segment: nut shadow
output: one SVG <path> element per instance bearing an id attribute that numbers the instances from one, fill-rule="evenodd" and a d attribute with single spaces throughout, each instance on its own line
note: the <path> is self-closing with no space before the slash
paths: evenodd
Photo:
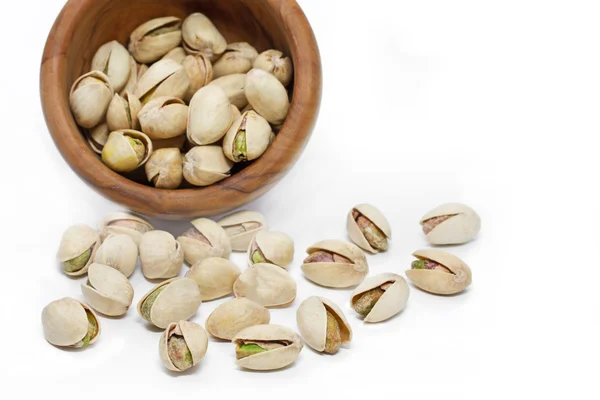
<path id="1" fill-rule="evenodd" d="M 343 291 L 354 290 L 357 286 L 358 288 L 358 283 L 357 285 L 341 288 L 337 288 L 324 286 L 317 283 L 309 279 L 304 275 L 301 277 L 305 280 L 304 281 L 321 288 L 334 291 Z"/>
<path id="2" fill-rule="evenodd" d="M 467 294 L 470 290 L 470 288 L 466 287 L 463 291 L 453 294 L 443 294 L 433 293 L 420 288 L 412 283 L 409 285 L 420 292 L 428 294 L 433 296 L 445 298 L 450 298 L 462 296 Z"/>

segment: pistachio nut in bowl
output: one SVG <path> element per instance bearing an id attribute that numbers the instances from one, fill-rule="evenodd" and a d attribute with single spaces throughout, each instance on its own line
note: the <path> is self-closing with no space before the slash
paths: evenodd
<path id="1" fill-rule="evenodd" d="M 268 325 L 258 325 L 247 328 L 238 333 L 232 340 L 236 347 L 236 351 L 237 365 L 243 368 L 251 370 L 261 370 L 263 371 L 280 369 L 294 363 L 303 347 L 302 339 L 292 330 L 283 326 L 270 324 Z"/>
<path id="2" fill-rule="evenodd" d="M 84 348 L 95 342 L 99 337 L 101 330 L 100 324 L 96 315 L 92 309 L 85 304 L 74 299 L 66 297 L 49 303 L 42 311 L 42 323 L 45 337 L 48 342 L 58 347 Z"/>
<path id="3" fill-rule="evenodd" d="M 409 295 L 409 288 L 404 278 L 396 274 L 390 273 L 383 273 L 366 279 L 355 289 L 352 295 L 351 302 L 352 307 L 360 316 L 364 317 L 364 321 L 372 323 L 380 322 L 388 319 L 402 311 L 406 306 Z"/>
<path id="4" fill-rule="evenodd" d="M 299 330 L 305 342 L 316 351 L 331 354 L 335 354 L 342 345 L 349 343 L 352 339 L 352 330 L 341 309 L 332 301 L 322 297 L 312 296 L 303 301 L 297 311 L 297 322 Z"/>
<path id="5" fill-rule="evenodd" d="M 411 263 L 411 269 L 406 271 L 407 276 L 415 286 L 427 292 L 442 295 L 448 295 L 460 293 L 466 289 L 472 282 L 472 276 L 470 268 L 459 258 L 449 253 L 433 249 L 415 251 L 412 255 L 418 259 Z"/>

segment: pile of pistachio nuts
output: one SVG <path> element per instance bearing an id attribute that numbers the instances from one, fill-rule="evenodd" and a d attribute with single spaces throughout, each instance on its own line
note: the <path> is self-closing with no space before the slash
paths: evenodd
<path id="1" fill-rule="evenodd" d="M 124 316 L 133 301 L 134 290 L 128 279 L 135 269 L 139 258 L 142 272 L 147 279 L 163 280 L 141 298 L 137 306 L 139 317 L 164 331 L 159 340 L 159 356 L 167 370 L 182 372 L 199 363 L 207 351 L 209 335 L 217 341 L 226 341 L 234 344 L 237 363 L 241 368 L 252 370 L 275 370 L 293 364 L 305 343 L 317 352 L 333 354 L 352 340 L 353 332 L 350 323 L 339 306 L 325 297 L 311 296 L 302 301 L 296 310 L 298 334 L 288 327 L 271 324 L 270 307 L 289 307 L 297 297 L 297 284 L 287 270 L 294 258 L 294 241 L 286 233 L 270 231 L 263 215 L 253 211 L 241 211 L 229 215 L 218 221 L 202 218 L 191 221 L 189 229 L 176 238 L 168 232 L 156 230 L 147 220 L 129 213 L 118 212 L 105 215 L 97 230 L 85 225 L 75 225 L 65 230 L 58 252 L 58 260 L 65 274 L 72 276 L 88 276 L 80 288 L 85 302 L 67 297 L 52 302 L 43 309 L 42 320 L 45 337 L 52 345 L 83 349 L 97 340 L 102 332 L 98 313 L 107 316 Z M 320 241 L 309 247 L 301 268 L 306 278 L 324 288 L 355 288 L 349 297 L 350 306 L 364 322 L 376 323 L 388 320 L 405 309 L 409 296 L 409 287 L 405 279 L 394 271 L 370 276 L 365 251 L 372 254 L 388 250 L 392 229 L 385 216 L 371 204 L 360 204 L 347 214 L 347 233 L 353 243 L 336 239 Z M 471 270 L 460 258 L 443 251 L 431 248 L 414 252 L 415 260 L 405 274 L 418 289 L 437 295 L 449 295 L 463 292 L 471 283 Z M 433 245 L 461 244 L 472 240 L 480 230 L 480 216 L 468 206 L 449 202 L 425 214 L 420 223 L 427 239 Z M 235 296 L 219 306 L 208 316 L 204 327 L 189 321 L 203 303 L 231 295 Z M 232 251 L 246 252 L 248 267 L 242 270 L 228 259 Z M 179 277 L 184 262 L 191 266 L 183 277 Z"/>
<path id="2" fill-rule="evenodd" d="M 162 189 L 178 189 L 184 180 L 193 186 L 207 186 L 229 177 L 234 164 L 254 161 L 266 151 L 286 118 L 290 105 L 287 88 L 293 77 L 292 61 L 280 51 L 272 49 L 260 53 L 247 42 L 228 43 L 211 21 L 202 13 L 195 13 L 182 20 L 176 17 L 154 18 L 137 27 L 131 34 L 127 48 L 117 41 L 108 42 L 97 50 L 91 62 L 91 71 L 75 80 L 70 92 L 70 107 L 76 122 L 84 131 L 92 149 L 100 155 L 105 165 L 118 173 L 128 173 L 144 167 L 148 183 Z"/>

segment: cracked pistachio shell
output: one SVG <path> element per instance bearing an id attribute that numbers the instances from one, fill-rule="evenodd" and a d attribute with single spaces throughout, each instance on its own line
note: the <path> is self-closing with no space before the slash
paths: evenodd
<path id="1" fill-rule="evenodd" d="M 102 153 L 102 160 L 105 165 L 114 171 L 120 173 L 130 172 L 144 165 L 153 151 L 152 142 L 148 136 L 141 132 L 127 129 L 115 131 L 110 133 L 106 143 L 103 148 Z M 132 145 L 130 139 L 135 139 L 140 141 L 143 146 L 144 155 L 138 154 Z"/>
<path id="2" fill-rule="evenodd" d="M 211 84 L 200 89 L 196 92 L 190 102 L 187 130 L 187 136 L 190 141 L 197 145 L 206 145 L 214 143 L 221 139 L 227 132 L 233 121 L 233 115 L 230 102 L 226 94 L 221 87 L 217 86 Z"/>
<path id="3" fill-rule="evenodd" d="M 84 224 L 78 224 L 68 228 L 63 234 L 57 254 L 57 260 L 60 262 L 65 274 L 72 276 L 78 276 L 86 273 L 89 266 L 93 261 L 94 256 L 100 244 L 100 237 L 97 231 Z M 90 255 L 85 265 L 79 270 L 71 272 L 65 269 L 65 262 L 72 260 L 82 255 L 91 249 Z"/>
<path id="4" fill-rule="evenodd" d="M 97 154 L 101 154 L 104 146 L 108 138 L 109 132 L 108 125 L 104 122 L 91 129 L 85 130 L 87 140 L 93 151 L 97 153 Z"/>
<path id="5" fill-rule="evenodd" d="M 229 295 L 233 292 L 233 285 L 241 273 L 240 269 L 230 261 L 226 259 L 218 257 L 209 257 L 194 264 L 185 276 L 192 279 L 198 284 L 202 297 L 202 301 L 209 301 Z"/>
<path id="6" fill-rule="evenodd" d="M 180 45 L 182 39 L 181 26 L 181 20 L 176 17 L 169 16 L 169 17 L 156 18 L 146 22 L 136 28 L 130 36 L 129 51 L 138 63 L 151 63 L 158 60 L 174 48 Z"/>
<path id="7" fill-rule="evenodd" d="M 213 68 L 209 59 L 202 54 L 196 55 L 197 56 L 192 55 L 186 56 L 182 62 L 181 62 L 190 80 L 190 84 L 186 93 L 184 96 L 184 100 L 189 103 L 197 91 L 208 84 L 213 78 Z"/>
<path id="8" fill-rule="evenodd" d="M 223 227 L 230 239 L 232 250 L 240 252 L 246 252 L 251 241 L 258 232 L 268 230 L 268 226 L 265 218 L 261 213 L 254 211 L 241 211 L 226 216 L 217 222 L 218 224 Z"/>
<path id="9" fill-rule="evenodd" d="M 154 229 L 154 228 L 150 222 L 136 215 L 123 212 L 112 212 L 106 214 L 101 221 L 99 225 L 100 236 L 101 240 L 105 240 L 110 235 L 124 234 L 130 236 L 136 245 L 139 245 L 143 234 Z"/>
<path id="10" fill-rule="evenodd" d="M 209 19 L 204 15 L 200 13 L 193 13 L 185 19 L 182 26 L 183 46 L 188 52 L 194 54 L 201 53 L 208 57 L 211 61 L 218 59 L 221 54 L 226 50 L 227 44 L 225 39 Z"/>
<path id="11" fill-rule="evenodd" d="M 307 254 L 310 255 L 318 251 L 324 251 L 340 255 L 351 261 L 351 263 L 335 262 L 322 262 L 304 263 L 301 268 L 303 272 L 308 279 L 321 286 L 337 288 L 345 288 L 357 285 L 363 280 L 368 273 L 369 269 L 364 252 L 358 247 L 351 243 L 338 240 L 326 240 L 317 243 L 307 249 Z"/>
<path id="12" fill-rule="evenodd" d="M 187 54 L 183 48 L 184 47 L 175 47 L 163 56 L 162 59 L 170 59 L 180 63 L 187 57 Z"/>
<path id="13" fill-rule="evenodd" d="M 288 86 L 293 76 L 293 67 L 291 59 L 284 56 L 282 52 L 277 50 L 267 50 L 259 55 L 254 62 L 253 67 L 254 68 L 260 69 L 268 72 L 275 76 L 284 86 Z"/>
<path id="14" fill-rule="evenodd" d="M 192 229 L 182 234 L 177 239 L 183 248 L 185 261 L 190 265 L 194 265 L 198 262 L 211 257 L 219 257 L 228 259 L 231 253 L 231 247 L 228 236 L 220 225 L 210 219 L 204 218 L 200 218 L 195 220 L 191 221 Z"/>
<path id="15" fill-rule="evenodd" d="M 134 93 L 139 79 L 148 69 L 148 66 L 145 64 L 138 64 L 132 56 L 130 56 L 130 64 L 131 72 L 128 80 L 125 86 L 120 93 L 123 96 L 127 92 Z"/>
<path id="16" fill-rule="evenodd" d="M 375 207 L 369 204 L 359 204 L 352 209 L 348 214 L 347 219 L 347 229 L 350 239 L 361 248 L 373 254 L 378 253 L 380 250 L 373 248 L 360 229 L 353 216 L 353 211 L 356 210 L 374 224 L 378 228 L 380 229 L 387 239 L 391 239 L 391 228 L 389 223 L 385 216 Z"/>
<path id="17" fill-rule="evenodd" d="M 106 115 L 108 107 L 112 99 L 114 92 L 107 76 L 103 73 L 99 71 L 91 71 L 76 80 L 71 89 L 69 99 L 71 110 L 76 121 L 80 127 L 90 129 L 102 123 Z"/>
<path id="18" fill-rule="evenodd" d="M 152 99 L 141 108 L 138 116 L 142 132 L 152 139 L 167 139 L 179 136 L 185 134 L 186 130 L 188 113 L 188 108 L 182 100 L 176 97 L 163 96 Z"/>
<path id="19" fill-rule="evenodd" d="M 176 323 L 172 323 L 167 326 L 160 338 L 159 347 L 159 355 L 164 366 L 168 369 L 175 372 L 182 372 L 198 364 L 206 354 L 208 343 L 208 337 L 205 330 L 199 325 L 193 322 L 182 320 Z M 189 351 L 192 359 L 192 364 L 183 369 L 178 368 L 174 363 L 169 354 L 168 340 L 174 335 L 182 336 Z"/>
<path id="20" fill-rule="evenodd" d="M 89 306 L 98 312 L 110 316 L 120 316 L 126 313 L 132 302 L 134 294 L 133 288 L 126 277 L 120 272 L 112 267 L 96 263 L 90 265 L 88 272 L 88 283 L 81 285 L 82 292 Z"/>
<path id="21" fill-rule="evenodd" d="M 139 126 L 138 115 L 142 107 L 139 99 L 129 92 L 126 92 L 123 96 L 115 94 L 107 110 L 106 119 L 107 125 L 110 132 L 123 129 L 138 129 Z"/>
<path id="22" fill-rule="evenodd" d="M 413 256 L 422 260 L 431 260 L 449 269 L 452 273 L 439 270 L 417 269 L 410 269 L 405 272 L 407 276 L 415 286 L 429 293 L 444 295 L 449 295 L 459 293 L 466 289 L 472 282 L 472 276 L 470 268 L 459 258 L 449 253 L 433 249 L 420 250 L 413 253 Z"/>
<path id="23" fill-rule="evenodd" d="M 96 315 L 92 309 L 86 305 L 72 298 L 65 297 L 50 303 L 42 310 L 42 321 L 45 338 L 50 343 L 56 346 L 65 347 L 82 347 L 81 342 L 88 333 L 88 312 L 95 321 L 97 328 L 96 334 L 89 339 L 89 344 L 94 343 L 97 339 L 101 332 L 101 325 Z"/>
<path id="24" fill-rule="evenodd" d="M 283 232 L 263 231 L 258 231 L 249 245 L 247 255 L 248 253 L 248 265 L 250 266 L 255 264 L 252 258 L 253 249 L 256 247 L 261 251 L 265 259 L 264 262 L 269 264 L 273 264 L 285 269 L 292 262 L 294 254 L 294 243 L 291 237 Z"/>
<path id="25" fill-rule="evenodd" d="M 248 103 L 244 88 L 246 78 L 246 74 L 234 74 L 223 76 L 210 82 L 209 85 L 213 85 L 221 87 L 227 95 L 229 102 L 239 109 L 245 107 Z"/>
<path id="26" fill-rule="evenodd" d="M 94 262 L 108 266 L 117 270 L 127 277 L 131 276 L 135 269 L 137 264 L 138 252 L 138 248 L 135 242 L 129 235 L 123 234 L 115 234 L 107 237 L 102 243 L 96 252 L 94 258 Z"/>
<path id="27" fill-rule="evenodd" d="M 473 239 L 479 232 L 481 225 L 481 220 L 478 214 L 471 208 L 463 204 L 457 203 L 446 203 L 430 211 L 421 218 L 420 223 L 423 227 L 427 220 L 438 217 L 453 215 L 453 216 L 440 223 L 426 234 L 427 241 L 435 245 L 456 244 L 460 244 L 465 243 Z"/>
<path id="28" fill-rule="evenodd" d="M 137 306 L 139 315 L 146 319 L 142 312 L 143 305 L 147 298 L 157 289 L 163 288 L 156 298 L 150 309 L 147 321 L 160 328 L 165 329 L 170 323 L 188 319 L 195 314 L 202 302 L 199 288 L 195 281 L 187 278 L 174 278 L 163 282 L 152 289 L 141 299 Z"/>
<path id="29" fill-rule="evenodd" d="M 115 40 L 103 45 L 98 49 L 93 58 L 91 64 L 91 70 L 102 71 L 108 78 L 115 92 L 121 91 L 125 86 L 132 70 L 130 60 L 130 56 L 126 48 Z"/>
<path id="30" fill-rule="evenodd" d="M 404 278 L 399 275 L 391 273 L 383 273 L 366 279 L 353 291 L 351 299 L 351 305 L 354 306 L 355 302 L 359 299 L 361 295 L 371 290 L 379 287 L 387 283 L 391 283 L 390 287 L 386 289 L 370 312 L 365 317 L 363 321 L 373 323 L 380 322 L 388 319 L 402 311 L 406 306 L 409 296 L 410 290 Z"/>
<path id="31" fill-rule="evenodd" d="M 156 150 L 168 148 L 176 148 L 182 150 L 186 141 L 186 135 L 182 135 L 177 137 L 166 139 L 156 140 L 152 140 L 153 145 L 153 149 Z"/>
<path id="32" fill-rule="evenodd" d="M 231 299 L 222 304 L 213 311 L 206 320 L 205 327 L 209 334 L 215 338 L 223 340 L 232 340 L 235 335 L 246 328 L 257 325 L 265 324 L 269 324 L 270 320 L 270 313 L 268 309 L 248 299 L 242 297 Z"/>
<path id="33" fill-rule="evenodd" d="M 334 302 L 322 297 L 312 296 L 303 301 L 299 307 L 296 315 L 298 328 L 304 340 L 310 347 L 319 352 L 324 352 L 326 348 L 327 330 L 327 310 L 331 313 L 337 321 L 340 329 L 341 345 L 348 343 L 352 340 L 352 329 L 343 312 Z"/>
<path id="34" fill-rule="evenodd" d="M 268 122 L 254 111 L 247 111 L 236 120 L 234 122 L 223 139 L 223 151 L 226 157 L 232 161 L 237 162 L 254 160 L 258 158 L 265 152 L 269 145 L 272 131 Z M 236 143 L 236 139 L 241 130 L 245 132 L 245 156 L 241 156 L 235 151 Z"/>
<path id="35" fill-rule="evenodd" d="M 184 257 L 183 249 L 179 242 L 168 232 L 158 230 L 154 230 L 143 234 L 140 242 L 139 249 L 142 272 L 147 279 L 169 279 L 178 276 L 182 266 Z"/>
<path id="36" fill-rule="evenodd" d="M 179 187 L 183 179 L 183 159 L 179 149 L 177 148 L 165 148 L 154 151 L 145 165 L 146 174 L 148 181 L 153 183 L 156 188 L 169 189 L 175 189 Z"/>
<path id="37" fill-rule="evenodd" d="M 233 289 L 236 297 L 245 297 L 265 307 L 271 307 L 284 306 L 293 302 L 296 296 L 296 283 L 287 271 L 273 264 L 261 263 L 252 265 L 242 273 L 234 284 Z"/>
<path id="38" fill-rule="evenodd" d="M 221 57 L 214 63 L 213 68 L 214 78 L 216 79 L 226 75 L 237 74 L 245 74 L 252 68 L 254 61 L 258 56 L 258 52 L 249 44 L 245 42 L 238 42 L 234 43 L 230 43 Z"/>
<path id="39" fill-rule="evenodd" d="M 275 125 L 282 124 L 287 115 L 290 105 L 287 92 L 284 86 L 271 74 L 263 70 L 256 68 L 247 73 L 244 86 L 247 99 L 255 111 L 269 122 Z"/>
<path id="40" fill-rule="evenodd" d="M 292 330 L 283 326 L 271 324 L 264 324 L 250 327 L 243 330 L 236 335 L 232 341 L 236 346 L 247 341 L 270 342 L 286 342 L 290 345 L 266 351 L 236 360 L 237 366 L 252 370 L 273 370 L 285 367 L 293 363 L 297 358 L 303 347 L 302 339 Z"/>
<path id="41" fill-rule="evenodd" d="M 152 65 L 139 79 L 134 93 L 140 100 L 142 104 L 146 104 L 150 100 L 155 98 L 167 96 L 172 97 L 183 98 L 189 87 L 190 81 L 185 69 L 182 65 L 173 60 L 168 59 L 166 60 L 161 60 Z"/>
<path id="42" fill-rule="evenodd" d="M 222 146 L 195 146 L 189 152 L 185 154 L 183 162 L 183 175 L 186 181 L 195 186 L 207 186 L 224 179 L 230 177 L 230 171 L 233 166 L 233 162 L 226 158 L 222 150 Z"/>

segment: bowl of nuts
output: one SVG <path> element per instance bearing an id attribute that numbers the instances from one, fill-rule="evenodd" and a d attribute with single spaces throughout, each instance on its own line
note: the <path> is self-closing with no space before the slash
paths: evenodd
<path id="1" fill-rule="evenodd" d="M 57 18 L 47 40 L 41 67 L 40 87 L 42 104 L 49 131 L 62 156 L 81 179 L 102 195 L 138 213 L 169 219 L 177 219 L 220 214 L 242 206 L 268 191 L 293 167 L 310 138 L 319 110 L 322 80 L 319 50 L 311 27 L 295 0 L 174 0 L 167 2 L 155 0 L 69 0 Z"/>

